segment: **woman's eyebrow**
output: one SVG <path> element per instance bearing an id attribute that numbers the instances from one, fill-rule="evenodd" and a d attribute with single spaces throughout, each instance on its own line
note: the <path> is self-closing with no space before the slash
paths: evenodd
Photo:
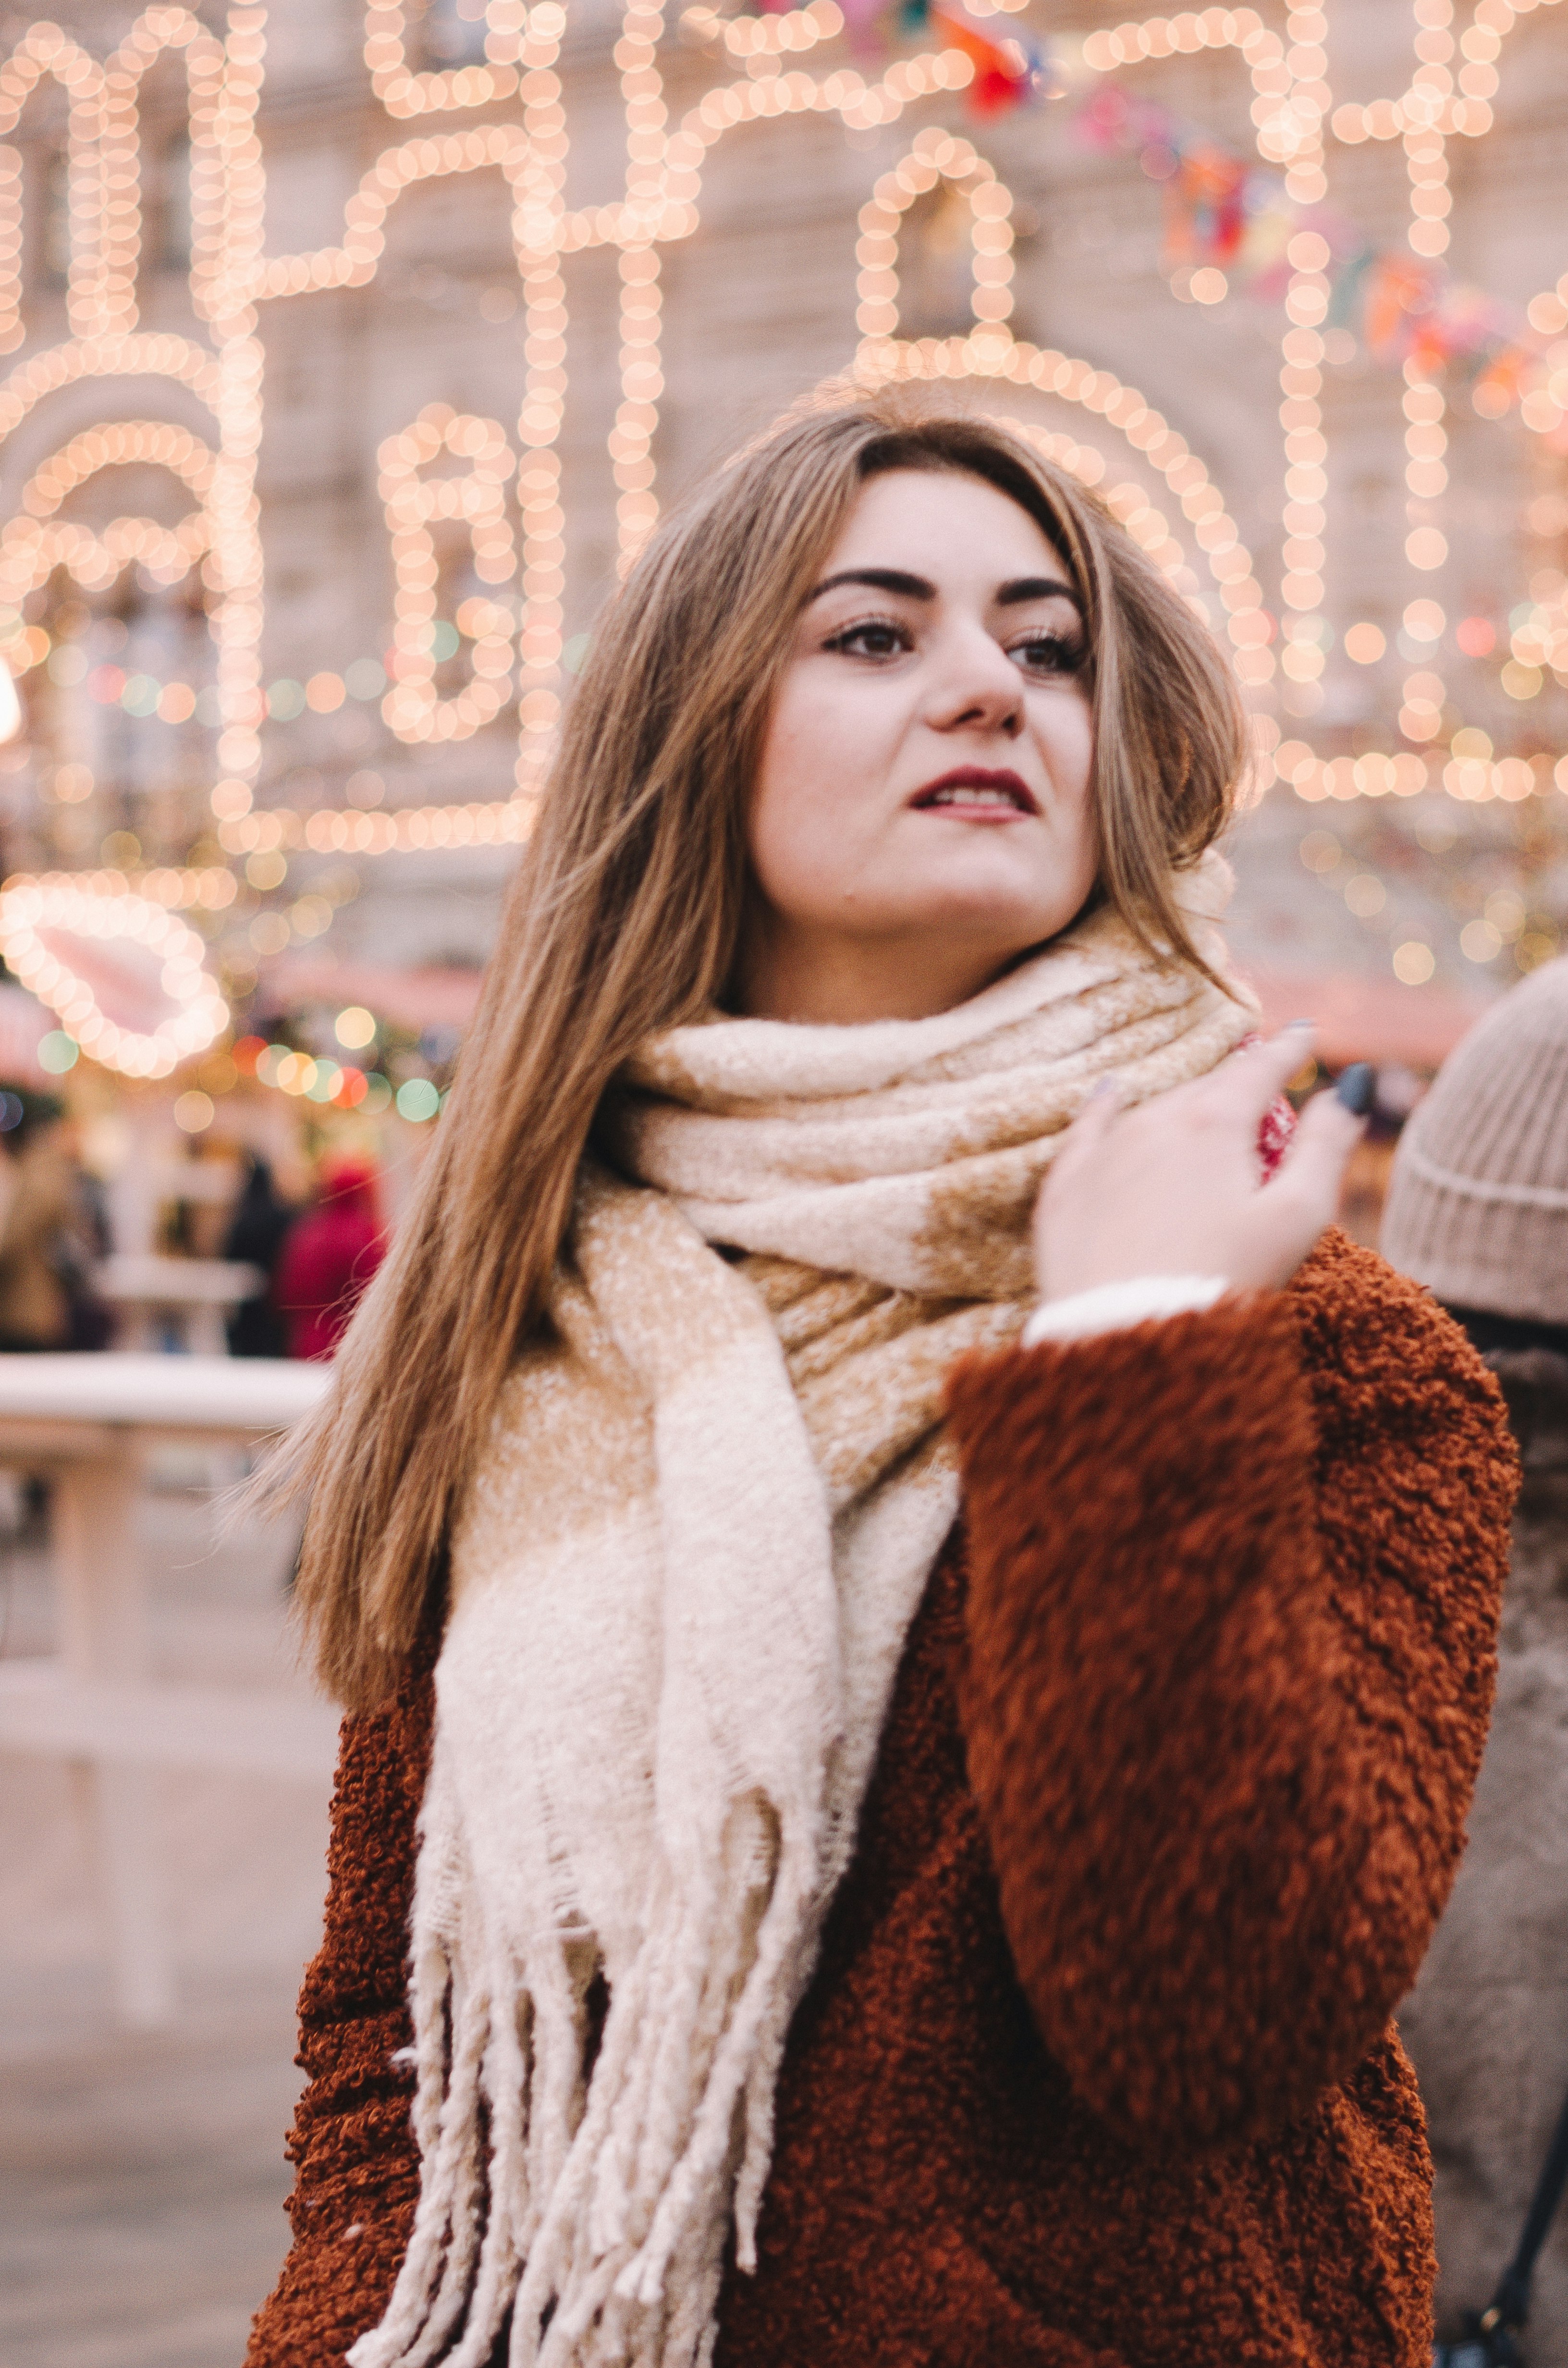
<path id="1" fill-rule="evenodd" d="M 1006 607 L 1052 598 L 1066 598 L 1083 614 L 1084 603 L 1076 589 L 1062 579 L 1042 577 L 1025 577 L 1006 582 L 999 587 L 995 596 L 996 606 Z"/>
<path id="2" fill-rule="evenodd" d="M 861 586 L 923 601 L 934 601 L 937 597 L 936 586 L 925 578 L 903 571 L 873 567 L 841 571 L 818 585 L 808 596 L 808 604 L 837 586 L 848 584 Z"/>
<path id="3" fill-rule="evenodd" d="M 840 571 L 815 586 L 808 596 L 808 603 L 846 584 L 864 586 L 929 603 L 937 598 L 937 587 L 929 580 L 902 570 L 871 567 Z M 1051 598 L 1066 598 L 1082 612 L 1084 604 L 1076 589 L 1061 578 L 1030 576 L 1009 580 L 1001 585 L 994 595 L 995 606 L 1007 607 Z"/>

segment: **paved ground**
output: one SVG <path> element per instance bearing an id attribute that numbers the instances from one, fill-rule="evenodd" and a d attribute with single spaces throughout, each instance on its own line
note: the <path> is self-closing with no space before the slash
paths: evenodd
<path id="1" fill-rule="evenodd" d="M 0 1754 L 0 2368 L 239 2368 L 250 2317 L 274 2279 L 288 2231 L 280 2208 L 290 2182 L 280 2146 L 296 2090 L 292 2009 L 301 1965 L 313 1946 L 322 1896 L 326 1803 L 320 1787 L 255 1780 L 165 1779 L 161 1812 L 181 1988 L 178 2024 L 168 2033 L 132 2036 L 116 2030 L 108 2010 L 86 1861 L 62 1769 Z M 164 1672 L 233 1684 L 294 1685 L 281 1589 L 292 1540 L 254 1529 L 214 1549 L 210 1508 L 199 1489 L 164 1490 L 145 1505 L 145 1543 L 156 1579 L 159 1660 Z M 40 1555 L 0 1549 L 0 1652 L 37 1652 L 49 1645 L 48 1589 Z"/>

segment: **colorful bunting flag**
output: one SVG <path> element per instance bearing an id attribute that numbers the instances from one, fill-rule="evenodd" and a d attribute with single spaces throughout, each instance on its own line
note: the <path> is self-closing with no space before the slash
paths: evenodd
<path id="1" fill-rule="evenodd" d="M 924 0 L 932 31 L 948 46 L 959 49 L 971 60 L 975 74 L 968 94 L 971 111 L 983 119 L 1000 116 L 1050 95 L 1051 75 L 1047 55 L 1039 45 L 1010 33 L 998 40 L 945 0 Z M 923 5 L 923 0 L 907 0 L 906 16 Z"/>
<path id="2" fill-rule="evenodd" d="M 1035 40 L 1017 28 L 978 23 L 954 0 L 838 0 L 852 47 L 886 53 L 899 41 L 924 38 L 963 51 L 975 68 L 966 97 L 971 114 L 990 120 L 1091 85 L 1072 116 L 1075 136 L 1096 149 L 1136 154 L 1145 173 L 1163 188 L 1163 264 L 1167 273 L 1212 266 L 1259 302 L 1281 302 L 1290 281 L 1289 243 L 1299 231 L 1316 231 L 1329 249 L 1330 305 L 1324 326 L 1352 331 L 1373 359 L 1400 368 L 1413 358 L 1431 372 L 1469 364 L 1487 391 L 1486 409 L 1506 410 L 1540 374 L 1544 343 L 1522 318 L 1479 289 L 1456 282 L 1443 266 L 1401 249 L 1377 250 L 1354 223 L 1320 203 L 1302 207 L 1289 197 L 1283 178 L 1153 101 L 1087 72 L 1076 46 Z M 779 13 L 799 0 L 757 0 L 765 13 Z"/>
<path id="3" fill-rule="evenodd" d="M 1412 357 L 1432 372 L 1471 362 L 1497 392 L 1499 410 L 1516 397 L 1542 346 L 1526 323 L 1484 291 L 1454 280 L 1445 267 L 1401 249 L 1377 250 L 1354 224 L 1322 204 L 1301 206 L 1289 198 L 1283 180 L 1160 106 L 1108 83 L 1094 90 L 1074 115 L 1074 133 L 1090 147 L 1139 154 L 1144 171 L 1164 185 L 1164 262 L 1166 269 L 1216 266 L 1260 302 L 1279 301 L 1289 281 L 1288 245 L 1298 230 L 1316 231 L 1329 249 L 1330 307 L 1325 325 L 1351 330 L 1375 359 L 1400 367 Z"/>

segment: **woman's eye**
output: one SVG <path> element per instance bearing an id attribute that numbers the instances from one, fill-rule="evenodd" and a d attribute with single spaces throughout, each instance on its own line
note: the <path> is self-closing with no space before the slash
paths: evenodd
<path id="1" fill-rule="evenodd" d="M 1035 635 L 1014 645 L 1008 654 L 1027 671 L 1042 674 L 1070 675 L 1081 671 L 1086 653 L 1081 641 L 1054 634 Z"/>
<path id="2" fill-rule="evenodd" d="M 888 621 L 873 620 L 852 626 L 829 640 L 825 646 L 833 652 L 873 658 L 888 657 L 906 650 L 911 646 L 909 635 L 904 628 Z"/>

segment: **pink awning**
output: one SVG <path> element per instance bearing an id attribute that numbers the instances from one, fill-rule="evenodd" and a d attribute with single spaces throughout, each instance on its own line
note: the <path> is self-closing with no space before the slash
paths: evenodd
<path id="1" fill-rule="evenodd" d="M 302 951 L 283 955 L 263 965 L 261 1000 L 286 1013 L 310 1004 L 340 1008 L 358 1004 L 392 1025 L 417 1031 L 435 1027 L 466 1029 L 473 1018 L 482 985 L 481 972 L 451 968 L 403 969 Z"/>
<path id="2" fill-rule="evenodd" d="M 1407 986 L 1393 979 L 1343 973 L 1299 972 L 1251 966 L 1246 974 L 1262 999 L 1266 1026 L 1271 1030 L 1299 1017 L 1317 1021 L 1317 1056 L 1333 1068 L 1357 1059 L 1401 1063 L 1416 1070 L 1434 1071 L 1488 1006 L 1484 998 L 1465 996 L 1439 985 Z"/>

